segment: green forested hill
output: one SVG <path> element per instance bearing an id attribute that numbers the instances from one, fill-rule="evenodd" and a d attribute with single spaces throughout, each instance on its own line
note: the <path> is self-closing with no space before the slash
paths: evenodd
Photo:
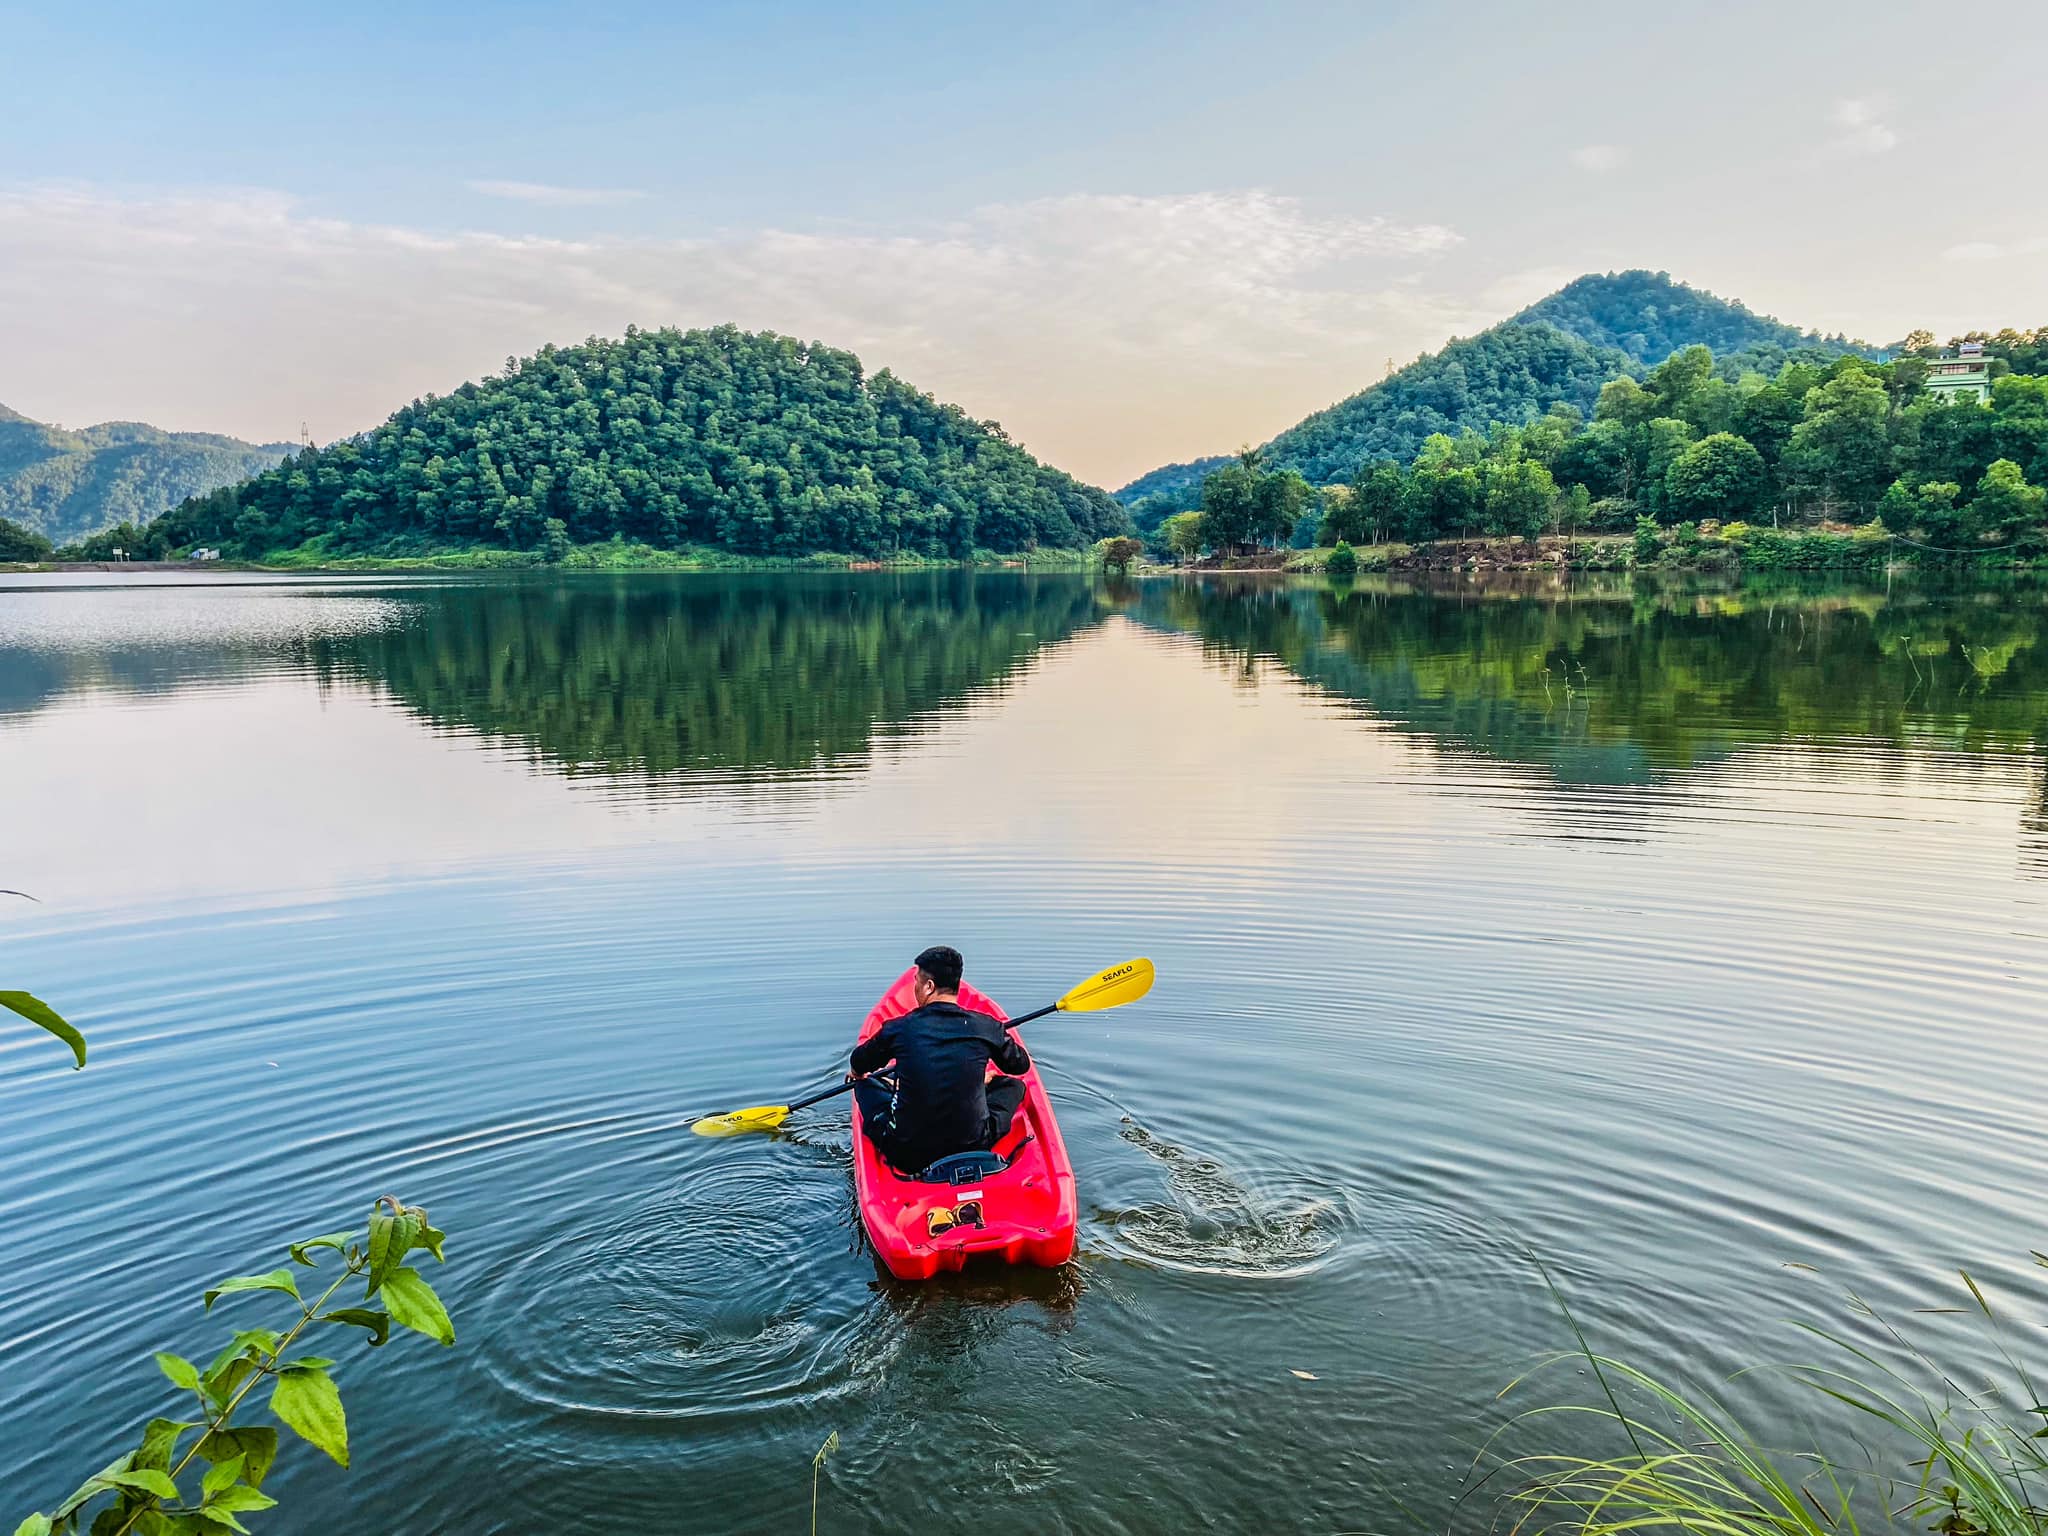
<path id="1" fill-rule="evenodd" d="M 619 537 L 663 548 L 700 544 L 749 555 L 798 555 L 814 551 L 941 556 L 1082 545 L 1129 528 L 1127 514 L 1107 495 L 1037 461 L 990 422 L 978 422 L 884 371 L 869 378 L 854 354 L 777 335 L 721 329 L 635 331 L 508 362 L 504 374 L 413 403 L 364 435 L 300 453 L 273 471 L 180 505 L 141 533 L 146 553 L 210 545 L 239 556 L 265 555 L 316 540 L 337 553 L 435 545 L 546 549 Z"/>
<path id="2" fill-rule="evenodd" d="M 1169 496 L 1190 485 L 1198 485 L 1203 478 L 1232 461 L 1232 455 L 1219 454 L 1204 457 L 1185 463 L 1167 465 L 1151 471 L 1117 490 L 1114 494 L 1118 500 L 1131 507 L 1163 495 Z"/>
<path id="3" fill-rule="evenodd" d="M 73 431 L 43 425 L 0 405 L 0 517 L 58 542 L 84 537 L 123 522 L 141 523 L 186 499 L 271 468 L 292 450 L 289 444 L 254 445 L 229 437 L 198 433 L 175 433 L 138 423 L 108 423 Z"/>
<path id="4" fill-rule="evenodd" d="M 1265 454 L 1273 467 L 1295 469 L 1314 484 L 1349 477 L 1362 461 L 1411 458 L 1428 436 L 1502 421 L 1520 425 L 1541 415 L 1552 403 L 1565 402 L 1589 414 L 1603 384 L 1630 371 L 1628 356 L 1616 349 L 1597 347 L 1551 326 L 1510 321 L 1470 338 L 1455 340 L 1439 352 L 1395 373 L 1381 384 L 1314 415 L 1273 439 Z"/>
<path id="5" fill-rule="evenodd" d="M 1798 330 L 1660 274 L 1641 270 L 1582 277 L 1502 323 L 1430 354 L 1278 435 L 1264 448 L 1263 461 L 1271 468 L 1297 471 L 1314 484 L 1348 479 L 1360 465 L 1384 458 L 1407 463 L 1431 434 L 1531 422 L 1560 402 L 1589 413 L 1604 382 L 1641 371 L 1689 345 L 1708 345 L 1730 369 L 1749 365 L 1772 375 L 1793 355 L 1814 350 L 1831 356 L 1856 349 L 1850 343 Z M 1151 472 L 1117 492 L 1142 524 L 1200 502 L 1200 482 L 1219 462 L 1204 459 Z"/>
<path id="6" fill-rule="evenodd" d="M 1842 337 L 1827 338 L 1751 312 L 1746 306 L 1672 280 L 1668 274 L 1637 270 L 1584 276 L 1515 315 L 1510 323 L 1551 325 L 1594 346 L 1621 350 L 1642 366 L 1654 365 L 1687 346 L 1705 345 L 1719 357 L 1764 345 L 1787 349 L 1818 347 L 1838 352 L 1859 349 Z"/>

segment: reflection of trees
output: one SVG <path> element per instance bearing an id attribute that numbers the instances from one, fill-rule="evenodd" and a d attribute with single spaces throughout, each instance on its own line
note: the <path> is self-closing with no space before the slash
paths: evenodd
<path id="1" fill-rule="evenodd" d="M 84 658 L 68 659 L 59 655 L 0 647 L 0 721 L 9 716 L 32 713 L 67 693 L 88 685 L 78 680 Z M 104 678 L 109 672 L 106 666 L 91 669 Z"/>
<path id="2" fill-rule="evenodd" d="M 307 638 L 318 633 L 356 632 L 402 621 L 402 601 L 387 590 L 303 590 L 279 584 L 248 584 L 235 588 L 169 585 L 78 591 L 50 590 L 0 593 L 0 604 L 12 604 L 0 618 L 0 718 L 29 714 L 77 695 L 107 693 L 151 695 L 187 688 L 249 681 L 295 667 Z"/>
<path id="3" fill-rule="evenodd" d="M 1137 618 L 1200 636 L 1204 649 L 1240 672 L 1250 656 L 1267 655 L 1335 694 L 1369 704 L 1378 717 L 1502 759 L 1541 764 L 1567 783 L 1638 783 L 1744 747 L 1810 737 L 1852 737 L 1968 751 L 2018 747 L 2040 739 L 2048 722 L 2048 614 L 2037 594 L 1987 593 L 1954 599 L 1869 594 L 1729 593 L 1701 596 L 1622 588 L 1530 598 L 1407 591 L 1380 584 L 1341 594 L 1318 586 L 1209 581 L 1152 585 Z"/>
<path id="4" fill-rule="evenodd" d="M 1006 676 L 1037 651 L 1096 619 L 1095 601 L 1085 579 L 940 572 L 858 578 L 628 578 L 560 583 L 485 583 L 434 588 L 420 594 L 405 626 L 313 641 L 308 658 L 320 676 L 372 681 L 428 722 L 509 740 L 565 771 L 645 778 L 690 771 L 740 768 L 802 774 L 864 752 L 874 736 Z"/>
<path id="5" fill-rule="evenodd" d="M 2020 848 L 2021 867 L 2028 873 L 2048 878 L 2048 753 L 2035 763 L 2034 794 L 2022 818 Z"/>
<path id="6" fill-rule="evenodd" d="M 99 644 L 88 622 L 77 645 L 0 645 L 0 719 L 86 692 L 151 693 L 311 672 L 323 683 L 367 682 L 430 723 L 509 741 L 562 771 L 648 779 L 701 769 L 796 775 L 857 759 L 874 738 L 1010 674 L 1042 647 L 1097 621 L 1100 609 L 1085 577 L 942 572 L 846 576 L 622 577 L 379 585 L 375 601 L 320 591 L 209 594 L 205 603 L 291 605 L 266 623 L 222 624 L 217 641 L 195 641 L 179 619 Z"/>

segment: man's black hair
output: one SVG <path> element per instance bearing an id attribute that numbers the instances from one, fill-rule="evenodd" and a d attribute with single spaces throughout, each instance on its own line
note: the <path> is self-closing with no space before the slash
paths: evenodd
<path id="1" fill-rule="evenodd" d="M 964 959 L 959 951 L 949 946 L 930 946 L 917 955 L 914 963 L 941 991 L 958 991 L 964 972 Z"/>

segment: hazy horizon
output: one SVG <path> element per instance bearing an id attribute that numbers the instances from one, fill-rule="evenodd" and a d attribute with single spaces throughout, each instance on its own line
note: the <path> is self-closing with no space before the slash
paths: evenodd
<path id="1" fill-rule="evenodd" d="M 375 7 L 283 27 L 254 7 L 209 7 L 199 19 L 113 5 L 47 17 L 10 11 L 0 83 L 13 103 L 0 175 L 0 403 L 69 426 L 125 419 L 262 441 L 343 436 L 540 347 L 638 326 L 736 324 L 841 346 L 1008 430 L 1044 459 L 1109 488 L 1158 465 L 1261 440 L 1450 338 L 1480 330 L 1584 272 L 1649 267 L 1798 326 L 1869 339 L 2048 321 L 2048 214 L 2021 198 L 2034 150 L 2003 127 L 2048 39 L 2039 10 L 1998 0 L 1964 13 L 1907 5 L 1728 6 L 1695 17 L 1592 6 L 1557 28 L 1489 3 L 1449 21 L 1423 6 L 1136 7 L 1108 17 L 1058 5 L 1012 16 L 918 5 L 863 19 L 808 5 L 691 16 L 627 6 L 594 23 L 545 6 L 448 8 L 428 16 Z"/>

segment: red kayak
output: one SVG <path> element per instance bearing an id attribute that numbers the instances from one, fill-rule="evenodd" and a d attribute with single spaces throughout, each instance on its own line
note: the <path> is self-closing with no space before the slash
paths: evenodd
<path id="1" fill-rule="evenodd" d="M 1007 1263 L 1053 1267 L 1066 1263 L 1075 1249 L 1078 1201 L 1071 1163 L 1035 1065 L 1025 1076 L 1026 1097 L 1010 1129 L 992 1153 L 968 1153 L 944 1160 L 926 1172 L 945 1171 L 946 1182 L 926 1182 L 901 1175 L 887 1164 L 863 1130 L 857 1105 L 853 1113 L 854 1173 L 857 1200 L 868 1236 L 891 1274 L 901 1280 L 924 1280 L 941 1271 L 959 1271 L 970 1258 L 983 1257 Z M 896 981 L 869 1013 L 858 1038 L 864 1041 L 889 1021 L 914 1011 L 914 966 Z M 958 991 L 961 1006 L 1007 1021 L 1005 1010 L 965 982 Z"/>

